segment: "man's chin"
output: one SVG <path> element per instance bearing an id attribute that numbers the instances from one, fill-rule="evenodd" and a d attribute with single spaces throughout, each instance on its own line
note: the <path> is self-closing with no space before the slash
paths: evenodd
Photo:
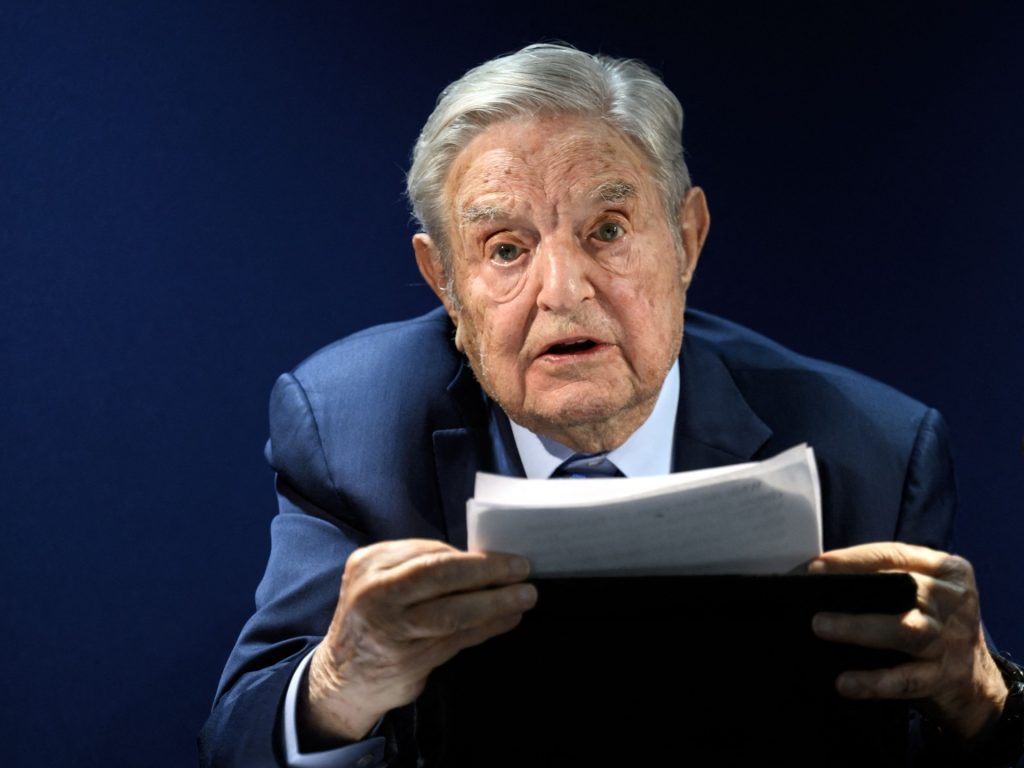
<path id="1" fill-rule="evenodd" d="M 578 451 L 593 452 L 611 450 L 619 446 L 648 416 L 653 406 L 653 401 L 645 408 L 642 399 L 619 397 L 615 398 L 601 397 L 591 394 L 591 396 L 549 397 L 518 412 L 505 408 L 506 412 L 512 420 L 535 433 L 551 438 Z"/>

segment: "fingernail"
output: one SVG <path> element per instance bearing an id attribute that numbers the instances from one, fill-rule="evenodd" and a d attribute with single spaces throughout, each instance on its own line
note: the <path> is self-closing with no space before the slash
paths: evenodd
<path id="1" fill-rule="evenodd" d="M 524 609 L 533 607 L 537 599 L 537 593 L 536 588 L 532 585 L 522 585 L 517 588 L 515 594 L 517 603 Z"/>
<path id="2" fill-rule="evenodd" d="M 523 578 L 529 574 L 530 566 L 528 559 L 521 557 L 515 557 L 510 560 L 509 566 L 510 574 L 515 577 Z"/>
<path id="3" fill-rule="evenodd" d="M 853 677 L 842 673 L 837 679 L 836 684 L 837 691 L 844 696 L 858 696 L 863 690 L 861 684 Z"/>
<path id="4" fill-rule="evenodd" d="M 821 635 L 831 635 L 835 630 L 835 621 L 831 618 L 822 614 L 816 614 L 812 619 L 812 628 L 815 633 Z"/>
<path id="5" fill-rule="evenodd" d="M 815 560 L 810 562 L 807 566 L 807 573 L 825 573 L 826 567 L 824 561 L 819 560 Z"/>

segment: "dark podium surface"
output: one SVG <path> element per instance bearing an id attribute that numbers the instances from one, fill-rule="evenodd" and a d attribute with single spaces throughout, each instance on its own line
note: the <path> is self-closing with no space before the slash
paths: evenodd
<path id="1" fill-rule="evenodd" d="M 898 654 L 827 643 L 816 638 L 809 627 L 816 611 L 899 613 L 915 606 L 915 583 L 905 574 L 872 575 L 692 576 L 536 580 L 539 602 L 514 631 L 464 652 L 434 672 L 418 708 L 418 737 L 426 765 L 459 766 L 686 765 L 883 766 L 905 764 L 908 708 L 900 702 L 849 702 L 834 694 L 834 679 L 841 670 L 886 667 L 902 660 Z"/>

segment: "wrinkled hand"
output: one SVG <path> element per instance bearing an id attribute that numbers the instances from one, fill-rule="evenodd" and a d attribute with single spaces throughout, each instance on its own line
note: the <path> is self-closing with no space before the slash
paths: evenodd
<path id="1" fill-rule="evenodd" d="M 462 650 L 513 628 L 537 599 L 534 586 L 522 583 L 530 567 L 524 558 L 505 554 L 461 552 L 440 541 L 409 539 L 379 543 L 354 551 L 347 561 L 336 611 L 326 635 L 311 659 L 307 685 L 299 702 L 299 728 L 309 742 L 325 745 L 332 740 L 360 740 L 387 711 L 412 702 L 423 690 L 429 672 Z"/>
<path id="2" fill-rule="evenodd" d="M 917 584 L 917 606 L 903 615 L 818 613 L 813 619 L 813 631 L 823 639 L 870 647 L 903 651 L 914 660 L 889 669 L 844 672 L 837 678 L 837 689 L 842 696 L 855 699 L 916 699 L 925 715 L 966 741 L 983 734 L 985 727 L 997 721 L 1008 692 L 987 648 L 981 628 L 978 594 L 972 566 L 964 558 L 918 546 L 890 542 L 863 545 L 827 552 L 808 566 L 811 573 L 864 573 L 894 571 L 909 572 Z"/>

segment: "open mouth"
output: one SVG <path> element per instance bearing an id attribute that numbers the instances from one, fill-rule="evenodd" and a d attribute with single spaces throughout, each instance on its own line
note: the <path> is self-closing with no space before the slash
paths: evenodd
<path id="1" fill-rule="evenodd" d="M 598 342 L 591 339 L 580 338 L 580 339 L 556 343 L 547 348 L 544 353 L 546 355 L 573 355 L 587 352 L 598 346 Z"/>

